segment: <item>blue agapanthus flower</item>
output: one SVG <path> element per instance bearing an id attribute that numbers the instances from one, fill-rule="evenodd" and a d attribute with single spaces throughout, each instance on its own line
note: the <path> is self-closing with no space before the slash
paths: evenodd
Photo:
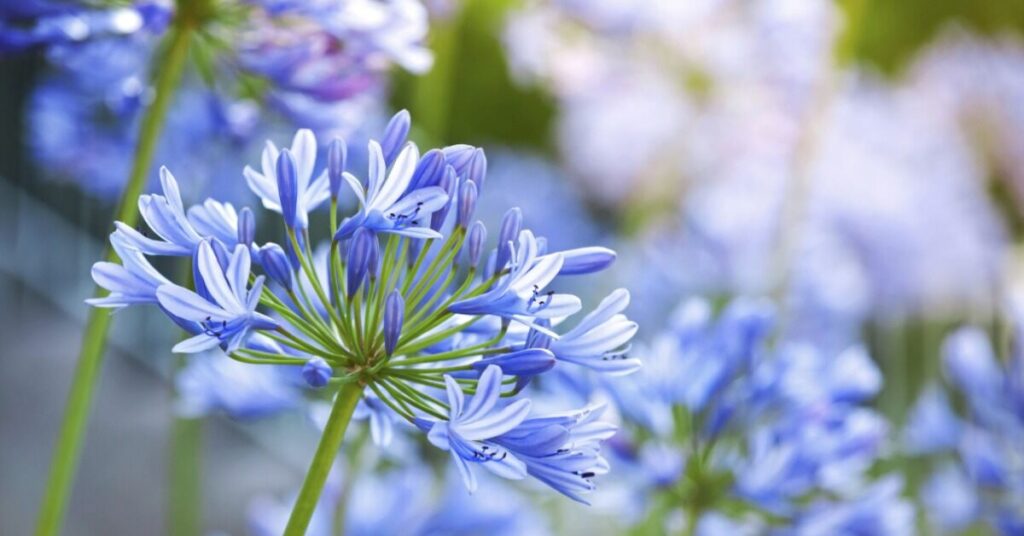
<path id="1" fill-rule="evenodd" d="M 0 7 L 0 53 L 23 50 L 41 46 L 82 42 L 93 38 L 130 35 L 141 31 L 162 32 L 168 24 L 171 10 L 169 2 L 142 0 L 111 8 L 104 8 L 58 1 L 30 0 L 25 2 L 10 3 Z"/>
<path id="2" fill-rule="evenodd" d="M 920 494 L 932 531 L 954 534 L 975 525 L 984 525 L 1002 535 L 1020 534 L 1024 527 L 1024 463 L 1020 447 L 1024 442 L 1024 353 L 1018 339 L 1005 362 L 1000 362 L 987 334 L 979 329 L 965 326 L 952 334 L 945 341 L 942 358 L 948 389 L 933 384 L 923 392 L 911 412 L 904 439 L 907 451 L 935 462 L 936 470 L 927 480 Z M 952 402 L 953 396 L 963 401 L 965 412 L 956 412 Z M 1020 319 L 1015 318 L 1015 326 L 1019 335 Z"/>
<path id="3" fill-rule="evenodd" d="M 868 471 L 881 456 L 889 428 L 884 418 L 866 405 L 881 390 L 881 373 L 864 350 L 856 346 L 836 355 L 800 341 L 771 342 L 774 312 L 768 303 L 760 300 L 736 299 L 717 314 L 709 302 L 697 300 L 686 301 L 672 317 L 670 328 L 650 345 L 644 367 L 638 374 L 607 386 L 631 427 L 632 437 L 615 450 L 625 462 L 636 466 L 642 492 L 638 509 L 660 530 L 675 508 L 703 534 L 728 534 L 745 524 L 773 534 L 912 534 L 913 507 L 898 499 L 901 488 L 897 480 L 874 488 Z"/>
<path id="4" fill-rule="evenodd" d="M 317 141 L 311 132 L 299 131 L 290 150 L 267 145 L 261 174 L 247 168 L 246 179 L 265 207 L 281 216 L 286 237 L 282 244 L 258 242 L 253 211 L 212 200 L 187 208 L 170 171 L 161 172 L 162 194 L 141 195 L 140 206 L 148 231 L 119 224 L 110 239 L 126 259 L 122 264 L 97 263 L 94 272 L 97 283 L 112 292 L 92 304 L 111 307 L 153 303 L 192 335 L 173 349 L 194 354 L 219 346 L 229 357 L 243 363 L 295 367 L 308 385 L 330 391 L 356 385 L 361 391 L 358 415 L 369 420 L 375 443 L 387 444 L 396 422 L 405 421 L 417 427 L 433 445 L 448 450 L 468 489 L 476 489 L 476 465 L 507 479 L 533 478 L 580 502 L 594 487 L 594 479 L 609 470 L 599 448 L 615 428 L 600 421 L 601 407 L 588 407 L 568 413 L 533 414 L 530 401 L 521 394 L 527 383 L 562 362 L 619 374 L 638 369 L 639 361 L 623 356 L 637 328 L 624 314 L 629 292 L 618 289 L 573 327 L 569 317 L 584 307 L 578 297 L 553 290 L 562 275 L 577 277 L 607 268 L 616 253 L 600 246 L 549 253 L 544 240 L 525 228 L 520 214 L 499 236 L 500 243 L 486 254 L 481 222 L 471 220 L 485 170 L 480 149 L 420 153 L 415 144 L 406 140 L 408 113 L 397 114 L 380 142 L 372 141 L 367 183 L 347 166 L 343 141 L 331 141 L 326 165 L 316 163 Z M 337 211 L 344 180 L 361 202 L 353 215 L 328 214 L 327 245 L 315 248 L 311 210 Z M 147 256 L 191 256 L 195 275 L 187 286 L 171 282 L 151 266 Z M 406 224 L 381 225 L 397 207 L 414 211 Z M 426 175 L 453 177 L 462 187 L 441 189 Z M 452 208 L 437 219 L 440 206 Z M 445 154 L 464 169 L 457 171 Z M 459 153 L 472 155 L 464 163 Z"/>

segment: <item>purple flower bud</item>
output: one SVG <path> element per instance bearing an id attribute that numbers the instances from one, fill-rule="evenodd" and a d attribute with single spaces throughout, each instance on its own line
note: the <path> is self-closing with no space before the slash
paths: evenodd
<path id="1" fill-rule="evenodd" d="M 609 267 L 616 259 L 616 252 L 610 249 L 602 247 L 586 247 L 567 250 L 562 252 L 564 263 L 558 275 L 577 275 L 595 273 L 603 270 Z"/>
<path id="2" fill-rule="evenodd" d="M 291 240 L 286 237 L 282 243 L 288 258 L 293 268 L 296 270 L 301 266 L 298 255 L 293 246 Z M 300 247 L 303 248 L 305 243 L 304 233 L 297 233 L 296 237 Z"/>
<path id="3" fill-rule="evenodd" d="M 237 237 L 239 243 L 248 247 L 255 241 L 255 223 L 253 213 L 248 207 L 244 207 L 238 214 Z"/>
<path id="4" fill-rule="evenodd" d="M 228 249 L 226 245 L 216 238 L 210 238 L 208 240 L 220 266 L 224 270 L 226 270 L 230 262 L 232 254 Z"/>
<path id="5" fill-rule="evenodd" d="M 415 170 L 407 190 L 409 192 L 425 187 L 438 185 L 444 175 L 446 167 L 446 160 L 442 151 L 433 148 L 422 156 Z"/>
<path id="6" fill-rule="evenodd" d="M 465 170 L 460 172 L 461 176 L 477 184 L 478 189 L 482 191 L 487 171 L 487 160 L 483 149 L 477 148 L 473 153 L 469 161 Z"/>
<path id="7" fill-rule="evenodd" d="M 386 354 L 390 357 L 396 348 L 403 325 L 403 319 L 405 304 L 399 289 L 395 289 L 387 296 L 385 306 L 383 321 L 383 331 Z"/>
<path id="8" fill-rule="evenodd" d="M 486 229 L 483 223 L 478 220 L 469 229 L 466 244 L 467 256 L 470 269 L 475 269 L 479 263 L 483 247 L 486 240 Z"/>
<path id="9" fill-rule="evenodd" d="M 376 237 L 373 232 L 361 226 L 355 232 L 349 245 L 346 270 L 347 295 L 350 299 L 359 288 L 365 278 L 369 268 L 370 258 L 372 254 L 371 249 L 376 241 Z"/>
<path id="10" fill-rule="evenodd" d="M 380 143 L 385 160 L 386 165 L 389 166 L 394 162 L 406 140 L 411 124 L 411 118 L 408 110 L 401 110 L 392 117 L 385 129 L 384 136 Z"/>
<path id="11" fill-rule="evenodd" d="M 518 207 L 514 207 L 508 211 L 504 215 L 498 237 L 497 256 L 494 269 L 495 273 L 502 271 L 511 258 L 511 251 L 508 246 L 508 242 L 513 242 L 517 239 L 522 228 L 523 221 L 522 210 Z"/>
<path id="12" fill-rule="evenodd" d="M 327 161 L 330 197 L 335 200 L 338 197 L 342 181 L 342 175 L 345 170 L 347 158 L 347 146 L 344 140 L 340 138 L 335 138 L 331 143 L 328 149 Z"/>
<path id="13" fill-rule="evenodd" d="M 447 165 L 446 171 L 440 182 L 439 186 L 446 192 L 450 199 L 454 199 L 459 183 L 459 179 L 453 167 Z M 451 201 L 442 208 L 432 214 L 430 228 L 439 232 L 444 223 L 451 207 Z"/>
<path id="14" fill-rule="evenodd" d="M 497 248 L 490 251 L 485 268 L 483 273 L 487 274 L 496 273 L 497 271 L 496 265 L 498 252 Z"/>
<path id="15" fill-rule="evenodd" d="M 369 256 L 368 254 L 367 266 L 368 274 L 371 279 L 375 280 L 379 271 L 381 254 L 379 241 L 376 239 L 376 235 L 374 235 L 374 239 L 370 243 Z"/>
<path id="16" fill-rule="evenodd" d="M 293 277 L 293 266 L 287 256 L 283 248 L 277 244 L 269 243 L 259 249 L 258 260 L 267 276 L 273 281 L 288 289 L 292 289 Z"/>
<path id="17" fill-rule="evenodd" d="M 456 215 L 456 222 L 459 227 L 466 228 L 474 214 L 478 197 L 478 191 L 476 183 L 470 180 L 464 180 L 460 186 L 458 197 L 458 209 Z"/>
<path id="18" fill-rule="evenodd" d="M 476 148 L 470 145 L 462 144 L 458 144 L 443 148 L 442 150 L 446 158 L 448 164 L 452 166 L 459 175 L 463 174 L 473 157 Z"/>
<path id="19" fill-rule="evenodd" d="M 543 348 L 530 348 L 510 353 L 486 358 L 471 364 L 474 370 L 482 371 L 491 365 L 499 365 L 504 375 L 517 376 L 535 376 L 551 369 L 555 364 L 556 360 L 551 351 Z"/>
<path id="20" fill-rule="evenodd" d="M 298 189 L 294 159 L 288 149 L 283 149 L 279 155 L 276 164 L 277 185 L 282 214 L 286 225 L 290 228 L 295 229 L 298 223 L 297 213 L 298 195 Z"/>
<path id="21" fill-rule="evenodd" d="M 313 356 L 303 365 L 301 373 L 308 385 L 315 388 L 321 388 L 326 386 L 333 373 L 332 369 L 328 363 L 320 357 Z"/>

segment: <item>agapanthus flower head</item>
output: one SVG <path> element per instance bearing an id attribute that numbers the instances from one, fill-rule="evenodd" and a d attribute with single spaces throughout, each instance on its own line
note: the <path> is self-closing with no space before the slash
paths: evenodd
<path id="1" fill-rule="evenodd" d="M 534 477 L 577 501 L 594 487 L 593 479 L 609 469 L 598 447 L 615 429 L 596 420 L 601 410 L 592 407 L 566 414 L 534 415 L 521 392 L 529 380 L 562 363 L 620 374 L 637 369 L 639 362 L 624 356 L 637 325 L 624 316 L 629 292 L 618 289 L 569 331 L 560 330 L 561 322 L 583 308 L 580 298 L 553 290 L 560 275 L 579 275 L 604 269 L 616 256 L 611 250 L 593 247 L 554 253 L 523 224 L 521 212 L 511 211 L 515 236 L 488 255 L 498 260 L 500 250 L 509 252 L 505 264 L 478 270 L 487 237 L 480 222 L 470 224 L 485 169 L 478 165 L 459 176 L 441 149 L 422 154 L 407 137 L 407 113 L 393 121 L 383 142 L 371 141 L 366 186 L 355 170 L 344 170 L 342 149 L 335 141 L 328 150 L 327 171 L 315 179 L 317 144 L 311 132 L 299 131 L 290 149 L 279 151 L 269 142 L 263 156 L 263 174 L 247 168 L 246 179 L 268 209 L 282 215 L 285 244 L 257 243 L 251 213 L 212 201 L 186 211 L 172 175 L 164 172 L 163 195 L 143 195 L 143 216 L 159 239 L 121 224 L 111 239 L 126 259 L 123 265 L 96 264 L 96 279 L 113 293 L 93 304 L 108 307 L 153 302 L 194 335 L 174 348 L 180 352 L 197 352 L 219 345 L 232 359 L 249 364 L 297 366 L 308 386 L 327 389 L 354 384 L 364 391 L 361 413 L 369 416 L 377 440 L 389 438 L 390 420 L 404 419 L 424 431 L 433 445 L 449 450 L 470 491 L 477 485 L 472 466 L 479 465 L 505 478 Z M 328 231 L 324 247 L 314 247 L 309 211 L 339 203 L 323 204 L 339 172 L 359 201 L 358 209 Z M 196 278 L 188 287 L 172 283 L 150 267 L 144 255 L 192 255 Z M 428 227 L 441 207 L 454 207 Z M 433 182 L 449 178 L 447 190 Z M 389 157 L 391 144 L 400 148 Z"/>

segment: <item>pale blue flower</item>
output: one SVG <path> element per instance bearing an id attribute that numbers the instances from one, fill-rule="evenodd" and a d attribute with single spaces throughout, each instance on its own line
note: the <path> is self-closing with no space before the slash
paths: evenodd
<path id="1" fill-rule="evenodd" d="M 317 152 L 317 143 L 314 133 L 307 129 L 299 129 L 294 137 L 289 150 L 294 162 L 296 197 L 293 202 L 296 229 L 304 229 L 308 227 L 308 214 L 329 198 L 329 182 L 326 171 L 313 178 Z M 256 171 L 247 165 L 243 172 L 250 189 L 261 199 L 264 207 L 269 210 L 284 214 L 279 187 L 277 165 L 281 153 L 273 142 L 268 140 L 262 154 L 262 173 Z"/>
<path id="2" fill-rule="evenodd" d="M 467 489 L 472 493 L 477 487 L 477 480 L 469 464 L 478 464 L 504 478 L 521 479 L 526 476 L 526 465 L 506 449 L 493 442 L 495 438 L 514 429 L 526 419 L 530 408 L 530 400 L 521 399 L 504 406 L 497 405 L 501 394 L 501 368 L 492 365 L 484 371 L 477 385 L 477 391 L 467 403 L 460 387 L 452 376 L 445 376 L 449 408 L 449 420 L 435 422 L 429 426 L 428 438 L 431 443 L 439 448 L 449 451 Z"/>
<path id="3" fill-rule="evenodd" d="M 223 344 L 229 352 L 239 349 L 253 329 L 276 329 L 277 322 L 256 310 L 263 287 L 263 276 L 257 277 L 250 290 L 248 283 L 250 272 L 250 255 L 246 247 L 240 245 L 236 247 L 226 267 L 220 265 L 209 241 L 202 241 L 197 252 L 198 275 L 209 293 L 208 297 L 201 296 L 195 292 L 173 284 L 165 284 L 158 288 L 157 295 L 161 306 L 179 318 L 200 323 L 204 331 L 176 345 L 172 351 L 184 353 L 195 353 Z"/>
<path id="4" fill-rule="evenodd" d="M 98 307 L 118 308 L 138 304 L 158 304 L 157 290 L 160 286 L 172 283 L 152 266 L 141 251 L 132 245 L 120 234 L 116 232 L 111 234 L 111 245 L 121 260 L 121 264 L 109 262 L 97 262 L 92 269 L 93 280 L 101 287 L 109 291 L 107 297 L 86 299 L 86 303 Z"/>
<path id="5" fill-rule="evenodd" d="M 441 187 L 429 186 L 410 191 L 408 189 L 419 160 L 419 152 L 415 144 L 409 143 L 402 149 L 388 172 L 381 146 L 375 141 L 371 140 L 368 147 L 369 155 L 369 186 L 365 191 L 362 184 L 355 176 L 348 173 L 343 175 L 359 202 L 360 210 L 357 214 L 345 220 L 335 235 L 340 239 L 349 237 L 360 226 L 379 232 L 393 233 L 414 238 L 441 238 L 441 234 L 434 230 L 420 226 L 423 220 L 449 203 L 449 197 Z"/>
<path id="6" fill-rule="evenodd" d="M 603 372 L 626 374 L 636 371 L 640 366 L 640 360 L 626 356 L 629 349 L 628 344 L 636 333 L 638 325 L 630 320 L 622 313 L 629 304 L 629 292 L 624 289 L 617 289 L 603 300 L 596 308 L 585 316 L 575 327 L 561 335 L 557 340 L 551 341 L 548 347 L 558 360 L 573 363 Z"/>
<path id="7" fill-rule="evenodd" d="M 583 307 L 576 296 L 543 291 L 557 276 L 564 261 L 561 254 L 539 256 L 538 243 L 532 232 L 525 230 L 519 234 L 518 247 L 513 248 L 513 257 L 510 262 L 509 273 L 501 278 L 495 287 L 480 296 L 456 302 L 449 307 L 451 311 L 460 314 L 489 314 L 517 320 L 532 326 L 531 318 L 551 318 L 572 315 Z"/>
<path id="8" fill-rule="evenodd" d="M 222 412 L 237 419 L 254 419 L 300 408 L 303 402 L 302 393 L 292 367 L 277 366 L 255 367 L 230 359 L 217 349 L 209 352 L 196 354 L 188 358 L 187 366 L 174 376 L 177 395 L 176 411 L 182 416 L 195 418 Z"/>

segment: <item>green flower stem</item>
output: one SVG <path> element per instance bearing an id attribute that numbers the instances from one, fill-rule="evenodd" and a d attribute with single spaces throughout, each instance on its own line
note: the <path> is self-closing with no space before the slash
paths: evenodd
<path id="1" fill-rule="evenodd" d="M 342 385 L 336 397 L 324 431 L 294 506 L 284 533 L 285 536 L 303 536 L 305 533 L 318 502 L 329 472 L 341 447 L 349 422 L 363 390 L 363 386 L 356 383 Z"/>
<path id="2" fill-rule="evenodd" d="M 37 520 L 36 535 L 41 536 L 56 535 L 61 528 L 69 496 L 71 483 L 76 470 L 95 386 L 98 380 L 106 338 L 111 320 L 110 312 L 93 307 L 89 313 L 79 357 L 65 409 L 64 417 L 52 457 L 50 472 Z M 157 142 L 165 120 L 172 96 L 178 85 L 187 60 L 193 22 L 184 17 L 177 17 L 167 36 L 165 53 L 159 65 L 155 82 L 155 98 L 143 117 L 130 175 L 117 207 L 115 218 L 129 226 L 134 226 L 138 220 L 137 200 L 146 182 Z M 105 256 L 107 261 L 117 261 L 116 255 L 108 245 Z M 94 295 L 98 297 L 103 293 L 98 287 Z"/>
<path id="3" fill-rule="evenodd" d="M 363 427 L 357 435 L 349 450 L 346 470 L 341 492 L 338 497 L 333 520 L 334 536 L 344 536 L 346 526 L 348 509 L 354 488 L 364 464 L 363 455 L 366 451 L 365 447 L 370 436 L 367 427 Z M 371 467 L 375 465 L 375 459 L 369 459 L 367 464 Z"/>

